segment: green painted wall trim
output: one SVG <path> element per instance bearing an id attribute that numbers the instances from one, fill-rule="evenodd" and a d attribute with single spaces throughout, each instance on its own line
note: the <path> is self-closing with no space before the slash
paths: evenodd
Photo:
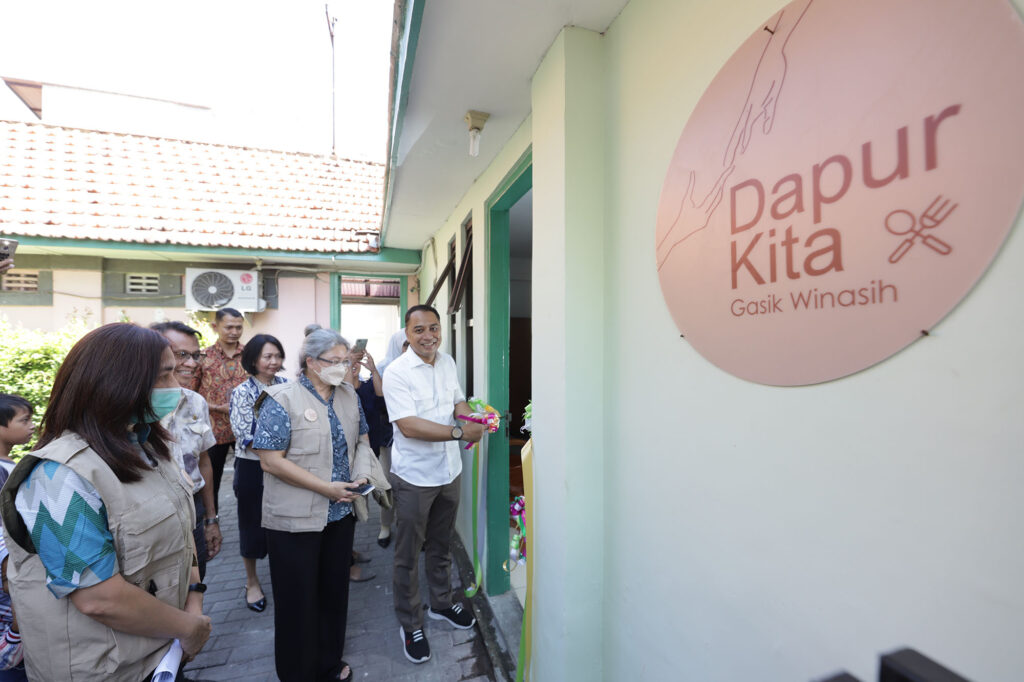
<path id="1" fill-rule="evenodd" d="M 330 325 L 333 330 L 340 333 L 341 319 L 341 291 L 342 277 L 341 273 L 336 273 L 332 272 L 330 275 Z"/>
<path id="2" fill-rule="evenodd" d="M 130 259 L 109 259 L 103 258 L 100 269 L 105 273 L 134 273 L 157 274 L 171 274 L 183 276 L 187 267 L 191 267 L 189 263 L 183 262 Z M 58 269 L 64 269 L 63 265 L 58 260 Z"/>
<path id="3" fill-rule="evenodd" d="M 101 276 L 102 306 L 107 307 L 161 307 L 183 308 L 186 304 L 186 298 L 182 289 L 182 277 L 185 267 L 180 267 L 180 272 L 159 272 L 159 291 L 154 294 L 134 294 L 126 291 L 126 272 L 152 272 L 149 267 L 140 268 L 137 260 L 134 269 L 125 271 L 121 269 L 104 269 Z M 114 263 L 131 263 L 131 261 L 114 261 Z"/>
<path id="4" fill-rule="evenodd" d="M 523 153 L 497 186 L 486 202 L 486 209 L 489 214 L 492 209 L 503 210 L 509 210 L 532 186 L 532 144 Z"/>
<path id="5" fill-rule="evenodd" d="M 359 263 L 386 263 L 418 266 L 420 262 L 420 251 L 410 249 L 382 248 L 379 253 L 346 253 L 332 254 L 225 247 L 213 247 L 151 244 L 130 242 L 112 242 L 96 240 L 48 238 L 12 235 L 17 238 L 22 246 L 29 246 L 59 248 L 88 248 L 109 251 L 141 251 L 160 252 L 179 255 L 225 256 L 270 259 L 297 259 L 315 261 L 320 264 L 343 268 L 346 264 Z"/>
<path id="6" fill-rule="evenodd" d="M 19 269 L 54 270 L 69 270 L 102 271 L 104 259 L 100 257 L 26 254 L 17 253 L 16 264 Z"/>
<path id="7" fill-rule="evenodd" d="M 365 278 L 369 276 L 392 280 L 398 279 L 400 287 L 399 306 L 399 327 L 404 327 L 404 317 L 408 307 L 408 275 L 383 274 L 377 275 L 369 275 L 366 273 L 358 273 L 342 272 L 339 277 L 344 277 Z M 340 279 L 339 281 L 339 292 L 340 290 Z"/>
<path id="8" fill-rule="evenodd" d="M 407 0 L 403 31 L 404 47 L 398 56 L 391 90 L 393 99 L 389 104 L 393 113 L 389 128 L 389 157 L 385 171 L 384 207 L 380 240 L 381 245 L 384 245 L 390 216 L 390 210 L 393 188 L 393 170 L 397 165 L 398 153 L 408 102 L 413 70 L 425 4 L 425 0 Z"/>
<path id="9" fill-rule="evenodd" d="M 501 412 L 506 428 L 489 436 L 488 445 L 486 528 L 486 553 L 484 569 L 484 586 L 489 595 L 498 595 L 510 590 L 510 577 L 502 566 L 508 556 L 509 528 L 508 506 L 509 480 L 508 454 L 509 440 L 507 431 L 509 403 L 510 291 L 510 274 L 509 209 L 532 188 L 532 146 L 521 156 L 485 202 L 486 234 L 485 274 L 487 341 L 487 400 Z"/>
<path id="10" fill-rule="evenodd" d="M 399 326 L 404 328 L 404 321 L 405 315 L 408 309 L 408 275 L 400 275 L 400 291 L 399 314 Z"/>

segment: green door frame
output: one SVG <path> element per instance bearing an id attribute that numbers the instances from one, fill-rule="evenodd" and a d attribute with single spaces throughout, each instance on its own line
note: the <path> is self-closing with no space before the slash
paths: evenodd
<path id="1" fill-rule="evenodd" d="M 384 279 L 398 279 L 400 283 L 399 312 L 399 327 L 404 327 L 404 319 L 408 306 L 408 275 L 393 275 L 389 274 L 379 275 L 369 275 L 365 273 L 331 272 L 330 277 L 330 326 L 335 331 L 340 332 L 342 300 L 341 287 L 343 277 L 374 277 Z"/>
<path id="2" fill-rule="evenodd" d="M 487 400 L 502 413 L 505 428 L 488 437 L 488 449 L 486 516 L 486 556 L 484 570 L 484 582 L 488 595 L 498 595 L 510 590 L 510 578 L 503 565 L 508 558 L 509 520 L 508 412 L 509 408 L 510 274 L 509 211 L 532 187 L 532 146 L 523 154 L 485 202 L 486 234 L 486 268 L 485 287 L 487 338 Z M 502 453 L 497 458 L 491 453 Z"/>

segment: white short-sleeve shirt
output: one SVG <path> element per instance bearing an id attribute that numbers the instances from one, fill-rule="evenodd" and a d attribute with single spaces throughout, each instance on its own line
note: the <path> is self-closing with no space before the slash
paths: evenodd
<path id="1" fill-rule="evenodd" d="M 216 443 L 209 417 L 207 401 L 199 394 L 188 389 L 182 389 L 182 398 L 174 412 L 162 418 L 161 423 L 169 432 L 173 440 L 168 443 L 172 455 L 179 466 L 192 478 L 194 495 L 204 487 L 205 482 L 199 469 L 198 454 L 213 447 Z"/>
<path id="2" fill-rule="evenodd" d="M 426 363 L 413 350 L 409 349 L 387 366 L 383 379 L 383 390 L 390 421 L 394 422 L 405 417 L 414 416 L 445 425 L 455 426 L 454 409 L 455 405 L 466 400 L 458 381 L 456 364 L 450 355 L 438 351 L 433 365 Z M 406 438 L 396 426 L 391 455 L 391 471 L 408 483 L 419 486 L 441 486 L 451 482 L 461 473 L 462 463 L 459 441 L 432 442 Z"/>

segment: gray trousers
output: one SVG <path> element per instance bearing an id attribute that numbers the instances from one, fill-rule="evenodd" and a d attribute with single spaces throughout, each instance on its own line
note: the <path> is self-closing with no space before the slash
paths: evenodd
<path id="1" fill-rule="evenodd" d="M 444 610 L 453 604 L 453 592 L 451 586 L 451 538 L 459 502 L 461 475 L 447 485 L 435 487 L 414 486 L 393 474 L 391 480 L 394 490 L 396 519 L 393 582 L 395 612 L 400 623 L 408 632 L 422 628 L 423 620 L 418 566 L 420 550 L 424 548 L 426 573 L 429 589 L 430 607 L 435 610 Z"/>
<path id="2" fill-rule="evenodd" d="M 391 472 L 391 446 L 381 446 L 380 450 L 379 461 L 382 468 L 390 484 L 394 486 L 393 480 L 394 476 Z M 390 527 L 394 524 L 395 512 L 394 507 L 387 509 L 380 507 L 380 521 L 382 526 Z"/>

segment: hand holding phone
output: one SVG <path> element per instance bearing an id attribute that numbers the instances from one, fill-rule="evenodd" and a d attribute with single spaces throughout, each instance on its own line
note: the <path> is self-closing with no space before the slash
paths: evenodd
<path id="1" fill-rule="evenodd" d="M 370 483 L 365 483 L 361 485 L 350 489 L 351 492 L 357 494 L 365 496 L 375 489 L 375 486 Z"/>
<path id="2" fill-rule="evenodd" d="M 13 239 L 5 238 L 0 238 L 0 262 L 13 258 L 18 245 L 18 241 Z M 5 267 L 10 267 L 13 263 L 10 264 Z"/>
<path id="3" fill-rule="evenodd" d="M 365 350 L 367 345 L 368 339 L 362 338 L 363 339 L 358 339 L 352 349 L 352 353 L 361 353 Z"/>

